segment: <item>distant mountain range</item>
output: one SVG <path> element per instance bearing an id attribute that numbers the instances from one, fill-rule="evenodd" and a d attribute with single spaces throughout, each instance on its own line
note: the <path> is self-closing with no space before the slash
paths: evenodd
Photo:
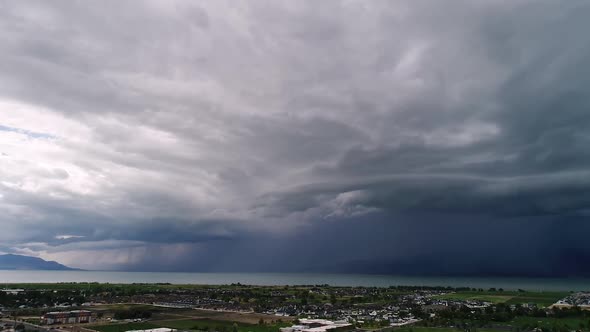
<path id="1" fill-rule="evenodd" d="M 40 258 L 21 255 L 9 254 L 0 255 L 0 270 L 78 270 L 58 263 L 54 261 L 47 261 Z"/>

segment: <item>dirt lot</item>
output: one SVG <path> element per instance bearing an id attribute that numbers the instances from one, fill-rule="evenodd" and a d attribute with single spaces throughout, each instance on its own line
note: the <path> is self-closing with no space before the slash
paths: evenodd
<path id="1" fill-rule="evenodd" d="M 90 309 L 93 311 L 103 313 L 104 317 L 112 317 L 112 312 L 116 310 L 125 310 L 134 309 L 153 310 L 150 321 L 182 320 L 191 319 L 207 319 L 221 321 L 239 322 L 249 324 L 257 324 L 261 318 L 266 322 L 278 321 L 279 319 L 284 322 L 291 322 L 296 318 L 254 313 L 249 313 L 231 312 L 210 310 L 194 309 L 185 309 L 158 307 L 147 305 L 121 304 L 119 305 L 113 305 L 97 306 Z M 99 325 L 110 324 L 110 322 L 103 320 L 99 320 L 88 327 Z"/>

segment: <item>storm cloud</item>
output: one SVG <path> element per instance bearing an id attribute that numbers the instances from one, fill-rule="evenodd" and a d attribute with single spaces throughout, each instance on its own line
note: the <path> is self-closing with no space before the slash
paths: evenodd
<path id="1" fill-rule="evenodd" d="M 1 250 L 56 260 L 79 268 L 150 270 L 212 271 L 330 271 L 439 274 L 589 275 L 590 246 L 584 234 L 590 234 L 590 42 L 586 36 L 590 6 L 587 1 L 342 1 L 145 1 L 141 2 L 3 1 L 0 6 L 0 172 Z"/>

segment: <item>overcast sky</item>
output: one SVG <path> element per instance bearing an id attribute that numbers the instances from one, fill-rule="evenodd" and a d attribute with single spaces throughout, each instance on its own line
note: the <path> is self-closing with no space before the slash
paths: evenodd
<path id="1" fill-rule="evenodd" d="M 212 271 L 296 271 L 319 270 L 403 273 L 588 274 L 590 254 L 590 60 L 590 2 L 573 0 L 447 1 L 315 1 L 15 1 L 0 1 L 0 251 L 48 258 L 75 267 L 93 269 Z"/>

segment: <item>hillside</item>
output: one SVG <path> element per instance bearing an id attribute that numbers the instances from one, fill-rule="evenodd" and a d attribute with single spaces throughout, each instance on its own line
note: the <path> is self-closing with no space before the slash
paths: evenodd
<path id="1" fill-rule="evenodd" d="M 9 254 L 0 255 L 0 270 L 76 270 L 66 266 L 58 263 L 54 261 L 47 261 L 40 258 L 21 255 Z"/>

